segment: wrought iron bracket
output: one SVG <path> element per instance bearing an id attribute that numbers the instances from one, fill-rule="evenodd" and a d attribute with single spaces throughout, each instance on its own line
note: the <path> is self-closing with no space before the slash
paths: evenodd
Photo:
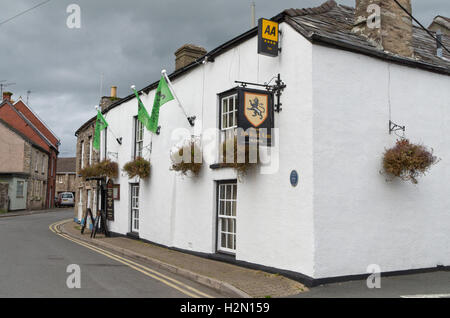
<path id="1" fill-rule="evenodd" d="M 191 127 L 194 127 L 195 124 L 196 116 L 192 116 L 187 118 L 189 123 Z"/>
<path id="2" fill-rule="evenodd" d="M 248 85 L 260 87 L 264 87 L 269 92 L 273 93 L 276 98 L 276 102 L 274 105 L 274 110 L 279 113 L 282 109 L 281 105 L 282 107 L 281 99 L 282 93 L 287 86 L 286 85 L 281 79 L 281 75 L 279 73 L 276 78 L 275 85 L 269 85 L 270 83 L 271 82 L 262 84 L 247 82 L 240 81 L 236 81 L 234 82 L 241 85 L 241 87 L 246 88 Z"/>
<path id="3" fill-rule="evenodd" d="M 391 134 L 393 132 L 397 131 L 401 131 L 405 132 L 406 128 L 405 126 L 401 126 L 396 124 L 390 120 L 389 121 L 389 134 Z"/>

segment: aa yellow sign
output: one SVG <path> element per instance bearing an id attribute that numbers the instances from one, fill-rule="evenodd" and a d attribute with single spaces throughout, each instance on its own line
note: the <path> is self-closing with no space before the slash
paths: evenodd
<path id="1" fill-rule="evenodd" d="M 260 19 L 258 25 L 258 53 L 269 56 L 278 56 L 279 31 L 279 27 L 278 23 L 270 20 L 264 19 Z"/>
<path id="2" fill-rule="evenodd" d="M 262 35 L 263 39 L 264 39 L 271 41 L 278 42 L 278 23 L 269 20 L 263 19 L 262 20 L 262 28 L 263 32 Z"/>

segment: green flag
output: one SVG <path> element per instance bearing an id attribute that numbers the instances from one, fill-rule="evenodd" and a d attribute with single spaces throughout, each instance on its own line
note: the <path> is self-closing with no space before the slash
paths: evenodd
<path id="1" fill-rule="evenodd" d="M 100 111 L 98 109 L 98 111 L 95 128 L 95 133 L 93 143 L 93 148 L 97 150 L 100 150 L 100 132 L 107 127 L 108 127 L 108 124 Z"/>
<path id="2" fill-rule="evenodd" d="M 163 75 L 160 81 L 156 92 L 152 111 L 151 116 L 149 122 L 149 130 L 155 133 L 158 128 L 159 114 L 160 107 L 166 103 L 174 99 L 169 87 Z"/>
<path id="3" fill-rule="evenodd" d="M 144 105 L 141 100 L 137 91 L 133 88 L 133 90 L 138 101 L 138 120 L 149 130 L 151 130 L 150 121 L 151 120 L 149 115 Z"/>

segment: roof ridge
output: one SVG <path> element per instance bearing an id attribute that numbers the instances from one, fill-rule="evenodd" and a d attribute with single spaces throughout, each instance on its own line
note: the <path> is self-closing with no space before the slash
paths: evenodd
<path id="1" fill-rule="evenodd" d="M 319 6 L 310 8 L 294 9 L 293 8 L 285 10 L 282 12 L 284 13 L 291 17 L 303 16 L 305 15 L 316 14 L 320 14 L 325 13 L 331 10 L 336 7 L 337 7 L 337 2 L 333 0 L 329 0 Z"/>

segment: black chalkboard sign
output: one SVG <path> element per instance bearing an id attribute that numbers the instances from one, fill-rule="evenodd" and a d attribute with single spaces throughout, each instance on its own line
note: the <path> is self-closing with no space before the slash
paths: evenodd
<path id="1" fill-rule="evenodd" d="M 114 185 L 112 180 L 110 178 L 107 183 L 106 200 L 106 216 L 107 220 L 112 221 L 114 221 Z"/>

